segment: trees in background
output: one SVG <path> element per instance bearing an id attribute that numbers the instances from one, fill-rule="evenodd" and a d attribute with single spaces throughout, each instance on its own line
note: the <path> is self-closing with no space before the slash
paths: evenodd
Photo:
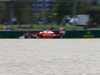
<path id="1" fill-rule="evenodd" d="M 73 3 L 74 2 L 70 2 L 75 0 L 55 0 L 55 6 L 52 11 L 53 16 L 52 14 L 54 20 L 55 20 L 60 23 L 61 23 L 61 22 L 64 17 L 64 16 L 68 15 L 72 15 Z"/>
<path id="2" fill-rule="evenodd" d="M 96 6 L 92 7 L 84 8 L 77 13 L 82 14 L 86 14 L 90 15 L 91 19 L 95 22 L 100 24 L 100 7 L 99 6 Z"/>
<path id="3" fill-rule="evenodd" d="M 64 17 L 65 16 L 74 14 L 73 13 L 73 9 L 74 3 L 75 0 L 59 0 L 55 0 L 54 5 L 55 5 L 53 9 L 51 11 L 47 11 L 47 17 L 52 18 L 52 20 L 57 21 L 58 23 L 62 23 L 61 22 Z M 33 4 L 30 2 L 16 2 L 14 6 L 14 17 L 16 17 L 20 20 L 18 21 L 21 21 L 30 22 L 28 23 L 32 22 L 35 17 L 34 12 L 32 9 L 31 5 Z M 90 16 L 95 22 L 100 23 L 99 19 L 100 17 L 99 12 L 100 14 L 100 6 L 92 6 L 92 4 L 91 0 L 78 0 L 79 2 L 78 1 L 78 6 L 77 13 L 80 14 L 89 14 Z M 1 6 L 0 4 L 0 20 L 2 17 L 6 17 L 6 18 L 9 22 L 10 18 L 9 20 L 10 14 L 10 10 L 11 2 L 0 2 Z M 70 1 L 72 1 L 74 2 L 72 2 Z"/>
<path id="4" fill-rule="evenodd" d="M 2 20 L 7 20 L 5 18 L 7 14 L 7 10 L 5 10 L 6 8 L 5 4 L 7 3 L 5 2 L 0 2 L 0 21 L 2 24 Z"/>
<path id="5" fill-rule="evenodd" d="M 2 17 L 5 17 L 8 22 L 10 21 L 11 13 L 10 15 L 11 12 L 9 11 L 13 10 L 14 12 L 12 13 L 14 13 L 13 17 L 17 17 L 19 21 L 21 21 L 32 22 L 33 20 L 34 15 L 32 14 L 34 14 L 32 8 L 32 3 L 30 2 L 14 2 L 14 9 L 12 9 L 11 4 L 12 6 L 12 2 L 8 1 L 6 2 L 0 2 L 0 3 L 4 5 L 4 9 L 1 9 L 0 12 L 0 19 L 2 19 Z M 1 8 L 1 7 L 0 6 L 0 8 Z M 27 20 L 26 21 L 26 19 L 27 19 Z"/>
<path id="6" fill-rule="evenodd" d="M 28 5 L 24 7 L 22 11 L 21 9 L 22 13 L 21 11 L 22 15 L 22 18 L 21 18 L 23 22 L 25 22 L 32 23 L 34 19 L 34 13 L 31 6 L 29 5 Z"/>
<path id="7" fill-rule="evenodd" d="M 91 20 L 95 22 L 100 24 L 100 18 L 99 20 L 100 16 L 99 14 L 100 12 L 100 6 L 94 6 L 93 3 L 94 5 L 93 0 L 80 0 L 80 5 L 79 3 L 80 9 L 78 10 L 78 14 L 85 14 L 90 15 Z"/>
<path id="8" fill-rule="evenodd" d="M 63 17 L 67 15 L 72 15 L 73 14 L 73 10 L 74 2 L 75 0 L 54 0 L 57 2 L 55 2 L 55 6 L 52 11 L 52 15 L 54 13 L 56 13 L 56 15 L 53 15 L 53 19 L 60 23 L 61 23 Z M 93 6 L 93 1 L 89 0 L 78 0 L 77 10 L 77 14 L 86 14 L 90 15 L 90 18 L 95 21 L 95 22 L 100 23 L 100 14 L 99 16 L 100 10 L 100 6 Z M 65 1 L 67 2 L 62 2 Z M 74 1 L 72 2 L 70 1 Z"/>

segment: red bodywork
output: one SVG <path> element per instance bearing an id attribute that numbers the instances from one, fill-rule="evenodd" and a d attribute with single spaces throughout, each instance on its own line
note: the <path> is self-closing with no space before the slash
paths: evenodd
<path id="1" fill-rule="evenodd" d="M 64 31 L 60 30 L 59 33 L 61 34 L 56 34 L 55 32 L 48 30 L 43 32 L 37 33 L 33 33 L 25 34 L 19 38 L 24 38 L 22 37 L 27 38 L 33 38 L 31 37 L 38 38 L 62 38 L 65 34 L 65 29 Z"/>
<path id="2" fill-rule="evenodd" d="M 58 37 L 59 35 L 60 34 L 56 34 L 44 33 L 38 34 L 40 33 L 31 33 L 31 35 L 34 35 L 38 37 L 39 38 L 49 38 Z"/>

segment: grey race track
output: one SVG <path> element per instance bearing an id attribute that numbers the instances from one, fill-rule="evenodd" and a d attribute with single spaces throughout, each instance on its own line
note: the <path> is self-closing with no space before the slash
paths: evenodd
<path id="1" fill-rule="evenodd" d="M 100 39 L 0 39 L 0 75 L 100 75 Z"/>

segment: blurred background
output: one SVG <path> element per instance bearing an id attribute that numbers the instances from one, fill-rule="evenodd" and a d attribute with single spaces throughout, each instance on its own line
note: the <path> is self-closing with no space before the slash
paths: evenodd
<path id="1" fill-rule="evenodd" d="M 100 0 L 0 0 L 0 31 L 30 31 L 46 29 L 49 30 L 59 30 L 59 28 L 63 26 L 65 29 L 66 30 L 96 30 L 100 30 Z"/>

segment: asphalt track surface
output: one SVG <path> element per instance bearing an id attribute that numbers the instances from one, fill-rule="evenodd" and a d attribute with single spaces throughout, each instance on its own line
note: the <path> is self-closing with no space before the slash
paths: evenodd
<path id="1" fill-rule="evenodd" d="M 100 39 L 0 39 L 0 75 L 100 75 Z"/>

